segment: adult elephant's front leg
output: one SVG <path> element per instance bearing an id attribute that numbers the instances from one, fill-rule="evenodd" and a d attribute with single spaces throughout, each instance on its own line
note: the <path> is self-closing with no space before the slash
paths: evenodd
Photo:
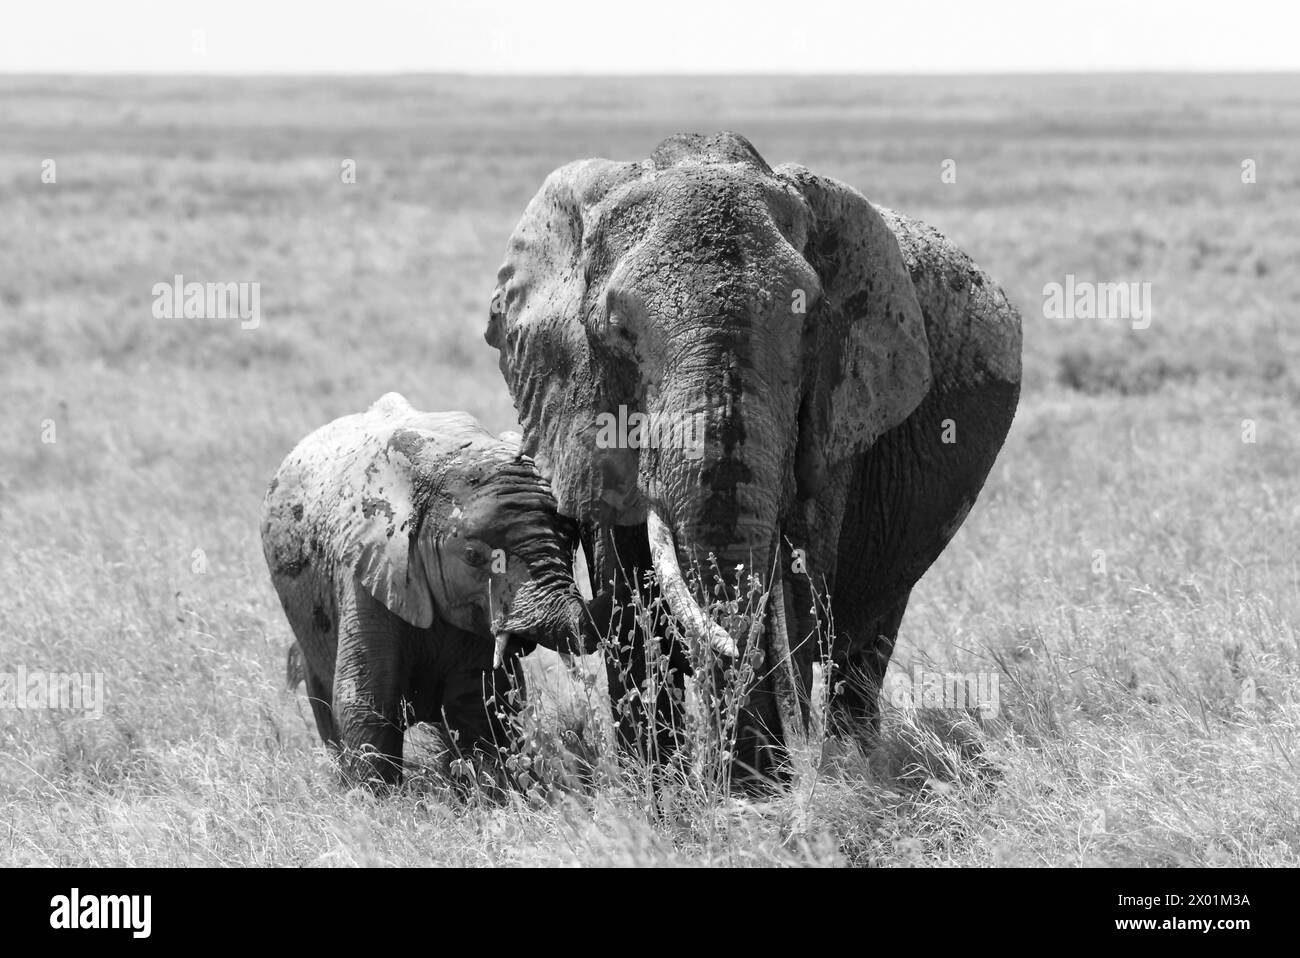
<path id="1" fill-rule="evenodd" d="M 341 737 L 343 770 L 346 776 L 370 783 L 395 784 L 401 777 L 405 718 L 403 711 L 405 632 L 404 624 L 353 580 L 342 587 L 339 604 L 339 645 L 335 674 L 333 712 Z"/>
<path id="2" fill-rule="evenodd" d="M 644 616 L 637 616 L 633 603 L 635 589 L 639 594 L 637 601 L 642 608 L 647 607 L 652 596 L 638 584 L 653 566 L 644 527 L 613 527 L 605 531 L 597 548 L 598 568 L 611 569 L 614 583 L 614 617 L 606 657 L 608 687 L 620 748 L 647 760 L 662 760 L 676 753 L 682 745 L 682 711 L 685 695 L 685 679 L 689 666 L 682 648 L 665 637 L 666 621 L 661 617 L 652 633 L 643 628 Z M 657 655 L 648 654 L 647 643 L 653 643 Z"/>
<path id="3" fill-rule="evenodd" d="M 877 735 L 880 723 L 880 693 L 910 594 L 910 589 L 876 617 L 846 631 L 843 636 L 837 636 L 833 653 L 832 693 L 830 697 L 830 732 L 840 735 Z"/>
<path id="4" fill-rule="evenodd" d="M 844 463 L 825 478 L 815 495 L 795 505 L 783 516 L 780 531 L 782 574 L 785 586 L 788 647 L 802 728 L 808 730 L 812 721 L 812 696 L 815 662 L 827 662 L 838 621 L 830 612 L 837 573 L 837 544 L 840 538 L 848 495 L 854 472 L 852 463 Z M 846 589 L 854 589 L 854 584 L 846 584 Z"/>

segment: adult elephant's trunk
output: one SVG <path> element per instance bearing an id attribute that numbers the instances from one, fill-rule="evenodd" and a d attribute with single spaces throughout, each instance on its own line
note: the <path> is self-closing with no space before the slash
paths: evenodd
<path id="1" fill-rule="evenodd" d="M 650 423 L 672 424 L 675 431 L 657 430 L 658 445 L 641 451 L 639 485 L 646 493 L 648 542 L 661 593 L 675 618 L 711 648 L 755 652 L 756 673 L 737 727 L 736 759 L 763 777 L 781 762 L 781 742 L 800 727 L 781 716 L 780 703 L 795 699 L 775 672 L 789 668 L 788 640 L 773 635 L 773 625 L 785 622 L 785 596 L 767 590 L 778 578 L 773 567 L 782 560 L 778 523 L 794 492 L 793 466 L 800 403 L 797 389 L 778 387 L 797 378 L 795 349 L 776 334 L 793 325 L 786 315 L 762 313 L 751 291 L 761 285 L 762 277 L 736 278 L 728 262 L 707 262 L 693 278 L 702 292 L 694 310 L 681 315 L 677 302 L 660 306 L 666 316 L 675 308 L 664 342 L 666 374 L 656 383 L 647 408 Z M 681 568 L 699 567 L 705 605 L 715 598 L 735 599 L 750 620 L 731 636 L 715 623 L 682 579 Z M 764 591 L 751 595 L 752 582 Z"/>
<path id="2" fill-rule="evenodd" d="M 692 638 L 728 659 L 741 651 L 758 650 L 756 680 L 750 690 L 750 702 L 741 717 L 739 751 L 751 753 L 741 762 L 764 773 L 772 763 L 753 752 L 782 740 L 787 744 L 802 731 L 802 717 L 787 632 L 786 598 L 781 566 L 785 562 L 777 520 L 780 483 L 776 470 L 783 458 L 778 451 L 755 442 L 732 446 L 729 456 L 707 457 L 699 465 L 699 479 L 666 473 L 661 489 L 687 492 L 675 501 L 654 500 L 646 515 L 648 543 L 659 587 L 668 608 Z M 766 591 L 750 605 L 749 627 L 736 635 L 729 634 L 702 609 L 682 576 L 680 561 L 709 564 L 701 570 L 706 600 L 719 582 L 745 606 L 748 573 L 757 578 Z M 774 759 L 779 751 L 764 753 Z M 718 482 L 722 475 L 734 481 Z"/>
<path id="3" fill-rule="evenodd" d="M 755 565 L 771 575 L 767 590 L 753 613 L 745 648 L 762 650 L 759 687 L 769 689 L 780 728 L 767 730 L 779 733 L 788 747 L 793 737 L 804 734 L 798 687 L 788 635 L 784 576 L 781 569 L 780 534 L 778 529 L 771 553 L 777 560 L 771 567 Z M 653 506 L 647 515 L 647 530 L 651 554 L 660 590 L 671 612 L 682 624 L 691 638 L 712 648 L 717 655 L 730 659 L 739 654 L 732 636 L 701 609 L 682 577 L 672 532 Z"/>
<path id="4" fill-rule="evenodd" d="M 772 610 L 769 635 L 766 648 L 770 665 L 773 670 L 773 687 L 785 741 L 788 746 L 792 735 L 803 736 L 806 732 L 803 722 L 803 712 L 798 691 L 799 687 L 792 650 L 789 641 L 789 621 L 787 617 L 786 588 L 783 572 L 782 562 L 778 561 L 774 567 L 776 573 L 771 584 Z M 778 529 L 775 551 L 780 549 L 780 533 Z"/>

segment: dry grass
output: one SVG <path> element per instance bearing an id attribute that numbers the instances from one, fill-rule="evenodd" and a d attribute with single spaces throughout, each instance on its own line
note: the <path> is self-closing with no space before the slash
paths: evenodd
<path id="1" fill-rule="evenodd" d="M 61 712 L 0 711 L 0 863 L 31 864 L 1300 864 L 1297 750 L 1300 504 L 1297 333 L 1300 100 L 1293 77 L 802 81 L 534 81 L 0 80 L 0 332 L 0 667 L 105 672 L 108 704 L 101 722 Z M 262 563 L 255 524 L 264 485 L 283 453 L 308 430 L 396 388 L 422 408 L 465 408 L 499 430 L 513 425 L 510 402 L 481 334 L 495 270 L 517 214 L 549 169 L 576 156 L 639 156 L 670 131 L 723 128 L 744 131 L 771 162 L 796 160 L 851 181 L 878 201 L 934 222 L 999 279 L 1026 316 L 1026 377 L 1021 412 L 983 496 L 952 545 L 915 591 L 895 662 L 998 673 L 999 715 L 889 709 L 882 743 L 870 753 L 818 737 L 797 752 L 795 786 L 770 802 L 722 801 L 705 781 L 684 777 L 651 802 L 643 772 L 612 763 L 598 684 L 575 682 L 551 656 L 531 660 L 540 747 L 554 757 L 579 716 L 597 784 L 558 801 L 465 799 L 433 765 L 386 800 L 340 787 L 301 697 L 280 690 L 288 630 Z M 1156 318 L 1146 331 L 1111 322 L 1042 320 L 1042 286 L 1065 277 L 1152 282 Z M 151 286 L 179 272 L 194 280 L 261 282 L 263 325 L 152 318 Z M 40 161 L 57 160 L 57 185 L 40 184 Z M 358 183 L 338 182 L 344 157 L 358 161 Z M 1256 159 L 1259 183 L 1241 184 L 1242 159 Z M 958 183 L 940 183 L 939 163 L 956 159 Z M 1258 442 L 1242 443 L 1242 419 L 1256 422 Z M 43 421 L 54 420 L 58 441 L 42 443 Z"/>

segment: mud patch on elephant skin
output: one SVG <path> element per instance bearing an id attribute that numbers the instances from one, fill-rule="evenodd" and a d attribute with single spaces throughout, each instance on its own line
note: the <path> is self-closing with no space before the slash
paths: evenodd
<path id="1" fill-rule="evenodd" d="M 377 514 L 382 514 L 390 520 L 395 516 L 391 505 L 386 499 L 374 497 L 364 497 L 362 501 L 362 511 L 363 515 L 366 519 L 372 518 Z"/>
<path id="2" fill-rule="evenodd" d="M 844 304 L 844 310 L 847 316 L 851 319 L 866 314 L 868 309 L 871 298 L 871 294 L 869 289 L 864 289 L 857 292 L 847 299 Z"/>
<path id="3" fill-rule="evenodd" d="M 310 558 L 300 552 L 291 558 L 277 562 L 274 574 L 288 578 L 297 578 L 310 564 Z"/>
<path id="4" fill-rule="evenodd" d="M 826 229 L 817 232 L 806 245 L 806 249 L 814 257 L 824 261 L 829 261 L 838 253 L 840 241 L 838 236 L 834 230 Z"/>
<path id="5" fill-rule="evenodd" d="M 746 363 L 750 358 L 748 348 L 742 356 L 740 349 L 734 349 L 718 363 L 722 367 L 720 384 L 712 381 L 706 385 L 706 405 L 713 410 L 709 417 L 707 432 L 716 438 L 725 455 L 729 456 L 744 445 L 747 438 L 747 431 L 742 410 L 745 392 L 743 371 Z"/>
<path id="6" fill-rule="evenodd" d="M 736 544 L 743 542 L 742 522 L 747 511 L 737 497 L 737 491 L 741 485 L 752 483 L 754 479 L 752 470 L 745 462 L 735 458 L 723 458 L 703 469 L 700 474 L 700 483 L 706 491 L 707 515 L 707 527 L 712 530 L 710 541 L 719 543 Z"/>
<path id="7" fill-rule="evenodd" d="M 395 515 L 391 504 L 386 499 L 368 496 L 363 498 L 361 507 L 363 516 L 367 519 L 371 519 L 378 515 L 384 516 L 387 520 L 386 536 L 391 539 L 395 532 Z"/>
<path id="8" fill-rule="evenodd" d="M 695 229 L 690 236 L 692 243 L 691 252 L 695 254 L 697 263 L 709 263 L 726 270 L 736 271 L 745 265 L 745 249 L 732 224 L 740 219 L 739 204 L 736 198 L 727 192 L 719 191 L 701 213 Z"/>
<path id="9" fill-rule="evenodd" d="M 729 458 L 720 460 L 703 470 L 700 477 L 702 485 L 707 489 L 714 492 L 730 491 L 740 484 L 753 482 L 753 473 L 749 466 L 739 459 Z"/>
<path id="10" fill-rule="evenodd" d="M 427 437 L 419 431 L 410 429 L 399 429 L 394 431 L 387 443 L 387 448 L 390 452 L 397 452 L 413 463 L 417 462 L 427 443 Z"/>

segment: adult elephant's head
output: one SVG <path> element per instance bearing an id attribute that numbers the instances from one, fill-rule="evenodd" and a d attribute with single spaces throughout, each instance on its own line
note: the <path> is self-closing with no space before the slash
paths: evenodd
<path id="1" fill-rule="evenodd" d="M 683 589 L 664 579 L 683 562 L 705 562 L 711 552 L 728 575 L 738 563 L 767 577 L 782 514 L 798 499 L 813 497 L 831 468 L 910 415 L 929 388 L 929 357 L 922 316 L 895 238 L 867 199 L 848 186 L 795 165 L 770 168 L 748 141 L 737 134 L 672 136 L 642 162 L 580 161 L 554 171 L 528 206 L 512 236 L 492 304 L 486 340 L 496 347 L 524 429 L 524 451 L 534 457 L 554 489 L 561 512 L 587 523 L 646 524 L 660 581 L 676 615 L 689 625 L 710 629 Z M 726 644 L 711 627 L 715 648 Z"/>

